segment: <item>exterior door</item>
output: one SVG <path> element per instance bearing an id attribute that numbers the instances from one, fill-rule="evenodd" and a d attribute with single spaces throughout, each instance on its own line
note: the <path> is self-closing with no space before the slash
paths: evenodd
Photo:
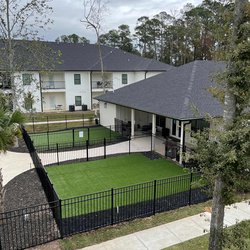
<path id="1" fill-rule="evenodd" d="M 53 95 L 52 94 L 49 98 L 50 102 L 49 100 L 50 105 L 50 109 L 55 109 L 56 105 L 56 97 Z"/>

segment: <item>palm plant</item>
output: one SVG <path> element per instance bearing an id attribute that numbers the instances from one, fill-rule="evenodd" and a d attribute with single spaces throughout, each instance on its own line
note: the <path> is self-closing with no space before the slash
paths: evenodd
<path id="1" fill-rule="evenodd" d="M 24 115 L 18 110 L 17 110 L 13 112 L 9 111 L 10 110 L 0 108 L 0 152 L 6 152 L 7 149 L 15 143 L 17 137 L 21 135 L 20 126 L 20 125 L 24 123 L 25 119 Z"/>
<path id="2" fill-rule="evenodd" d="M 15 142 L 17 137 L 21 135 L 20 125 L 24 123 L 25 118 L 23 114 L 19 111 L 17 110 L 13 112 L 10 111 L 1 107 L 0 110 L 0 153 L 5 153 L 10 146 L 14 145 Z M 4 212 L 3 199 L 4 193 L 3 184 L 2 169 L 0 169 L 0 213 Z"/>

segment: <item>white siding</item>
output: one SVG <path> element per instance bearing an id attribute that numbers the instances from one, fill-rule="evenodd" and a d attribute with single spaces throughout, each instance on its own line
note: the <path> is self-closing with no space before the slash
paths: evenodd
<path id="1" fill-rule="evenodd" d="M 117 72 L 113 73 L 113 88 L 114 90 L 128 85 L 129 84 L 133 83 L 134 81 L 134 73 L 132 72 Z M 122 74 L 127 74 L 128 83 L 126 84 L 122 84 Z"/>
<path id="2" fill-rule="evenodd" d="M 117 89 L 128 85 L 145 79 L 145 71 L 135 72 L 127 72 L 123 71 L 125 72 L 114 72 L 113 75 L 113 89 Z M 128 83 L 126 84 L 122 84 L 122 74 L 127 74 L 128 78 Z M 147 72 L 146 74 L 146 78 L 152 77 L 153 76 L 159 74 L 159 72 Z"/>
<path id="3" fill-rule="evenodd" d="M 116 118 L 125 122 L 131 121 L 131 109 L 121 106 L 117 105 L 116 114 Z"/>
<path id="4" fill-rule="evenodd" d="M 29 92 L 31 92 L 34 98 L 35 104 L 34 102 L 33 107 L 34 111 L 39 112 L 41 111 L 41 98 L 39 84 L 39 73 L 37 72 L 20 72 L 22 73 L 17 73 L 13 76 L 15 76 L 15 84 L 17 91 L 17 104 L 22 111 L 26 112 L 25 108 L 24 107 L 24 95 L 28 93 Z M 32 74 L 33 82 L 29 85 L 23 85 L 22 76 L 22 74 L 26 74 L 24 73 L 31 74 Z"/>
<path id="5" fill-rule="evenodd" d="M 116 105 L 109 103 L 100 102 L 100 124 L 104 126 L 115 125 L 116 111 Z"/>
<path id="6" fill-rule="evenodd" d="M 69 108 L 69 105 L 75 105 L 75 96 L 81 96 L 82 98 L 82 104 L 83 104 L 87 105 L 89 110 L 91 107 L 91 97 L 90 78 L 90 73 L 88 72 L 65 72 L 65 80 L 66 100 L 66 110 L 70 109 Z M 81 76 L 81 84 L 79 85 L 75 85 L 74 82 L 74 74 L 80 74 Z M 76 110 L 81 110 L 82 107 L 79 106 L 74 108 L 76 108 Z"/>
<path id="7" fill-rule="evenodd" d="M 149 77 L 155 76 L 163 72 L 148 72 L 147 71 L 146 78 L 151 78 Z"/>

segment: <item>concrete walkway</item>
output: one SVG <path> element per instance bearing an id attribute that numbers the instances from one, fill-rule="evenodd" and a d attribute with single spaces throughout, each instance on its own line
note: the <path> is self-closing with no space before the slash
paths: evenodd
<path id="1" fill-rule="evenodd" d="M 5 185 L 12 179 L 18 175 L 34 167 L 32 160 L 29 153 L 19 153 L 7 151 L 5 154 L 3 153 L 0 154 L 0 168 L 2 169 L 3 179 L 3 185 Z"/>
<path id="2" fill-rule="evenodd" d="M 137 232 L 126 236 L 121 237 L 99 244 L 84 248 L 84 250 L 159 250 L 206 234 L 209 232 L 211 213 L 205 212 L 200 214 L 192 216 L 179 220 L 159 226 L 149 229 Z M 224 226 L 226 227 L 231 226 L 241 221 L 246 220 L 250 220 L 250 200 L 235 204 L 226 207 L 225 211 Z"/>
<path id="3" fill-rule="evenodd" d="M 151 137 L 140 137 L 142 138 L 137 138 L 133 140 L 131 140 L 130 145 L 130 151 L 133 152 L 141 152 L 150 151 L 151 149 Z M 86 149 L 82 149 L 78 150 L 72 151 L 59 152 L 58 155 L 59 161 L 66 161 L 75 159 L 86 158 L 87 154 Z M 129 141 L 124 141 L 126 142 L 123 142 L 107 146 L 106 149 L 106 154 L 108 155 L 124 153 L 128 153 L 129 151 Z M 41 160 L 44 165 L 55 163 L 57 162 L 57 153 L 55 152 L 53 153 L 39 153 L 39 156 Z M 89 151 L 89 157 L 93 157 L 102 156 L 104 155 L 104 147 L 102 146 L 100 147 L 94 148 L 90 148 Z"/>
<path id="4" fill-rule="evenodd" d="M 46 122 L 48 121 L 38 122 L 34 122 L 34 125 L 50 124 L 65 123 L 67 122 L 68 123 L 88 121 L 91 119 L 88 118 L 83 118 L 85 119 L 80 119 L 68 120 L 64 120 L 50 121 Z M 27 122 L 29 123 L 25 123 L 25 125 L 33 125 L 33 122 Z"/>

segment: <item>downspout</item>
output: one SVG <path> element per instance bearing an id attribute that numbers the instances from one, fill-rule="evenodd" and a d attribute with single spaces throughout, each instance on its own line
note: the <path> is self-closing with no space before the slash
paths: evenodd
<path id="1" fill-rule="evenodd" d="M 147 77 L 147 75 L 148 71 L 145 71 L 144 79 L 148 78 Z"/>
<path id="2" fill-rule="evenodd" d="M 39 83 L 40 93 L 41 107 L 41 112 L 43 112 L 43 102 L 42 89 L 41 79 L 41 75 L 39 71 Z"/>
<path id="3" fill-rule="evenodd" d="M 186 122 L 188 123 L 184 123 L 184 127 L 183 140 L 183 146 L 185 149 L 185 131 L 186 125 L 192 124 L 191 123 L 191 121 Z M 185 150 L 184 151 L 185 153 Z"/>
<path id="4" fill-rule="evenodd" d="M 92 92 L 92 73 L 94 72 L 90 71 L 90 81 L 91 95 L 91 111 L 93 108 L 93 102 L 92 95 L 93 97 Z"/>

